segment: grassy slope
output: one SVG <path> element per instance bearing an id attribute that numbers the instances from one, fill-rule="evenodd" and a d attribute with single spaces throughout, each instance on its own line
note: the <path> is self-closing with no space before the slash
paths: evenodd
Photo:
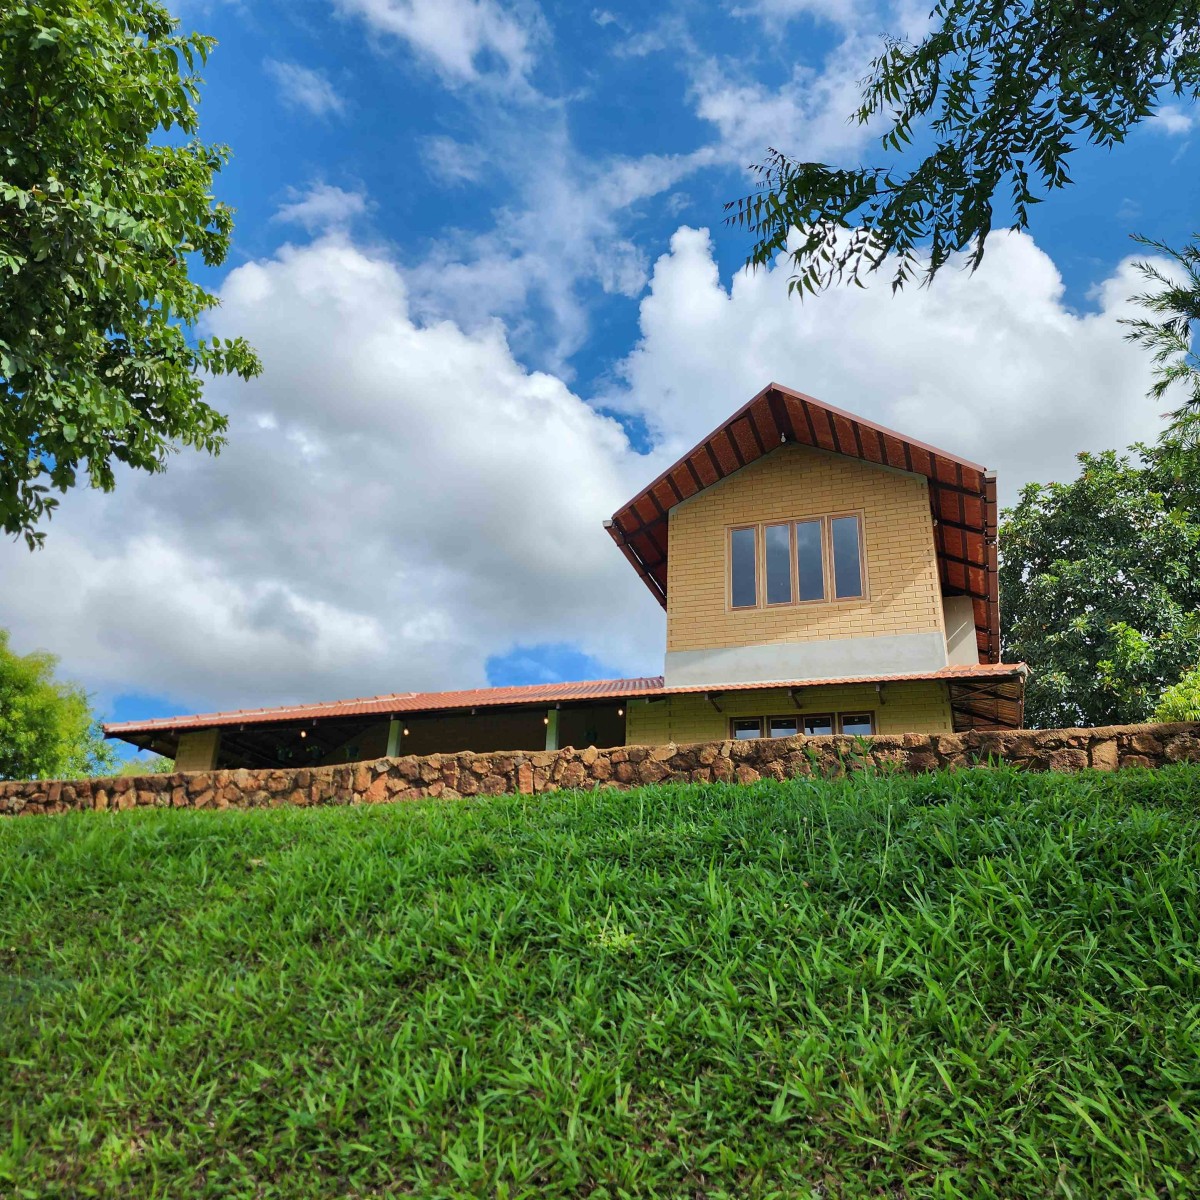
<path id="1" fill-rule="evenodd" d="M 952 776 L 696 788 L 353 809 L 141 813 L 0 821 L 0 1195 L 372 1196 L 1097 1196 L 1190 1195 L 1200 1153 L 1199 769 L 1070 778 L 980 771 Z"/>

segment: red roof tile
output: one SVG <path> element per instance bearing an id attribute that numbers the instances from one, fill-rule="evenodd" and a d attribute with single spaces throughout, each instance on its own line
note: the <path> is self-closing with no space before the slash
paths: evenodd
<path id="1" fill-rule="evenodd" d="M 1024 677 L 1028 670 L 1023 664 L 984 664 L 946 667 L 930 672 L 668 688 L 660 676 L 425 693 L 407 692 L 315 704 L 238 710 L 103 725 L 105 736 L 123 738 L 127 735 L 238 725 L 259 725 L 292 721 L 418 713 L 479 708 L 543 705 L 557 703 L 663 697 L 680 694 L 869 683 L 934 680 L 958 681 Z"/>

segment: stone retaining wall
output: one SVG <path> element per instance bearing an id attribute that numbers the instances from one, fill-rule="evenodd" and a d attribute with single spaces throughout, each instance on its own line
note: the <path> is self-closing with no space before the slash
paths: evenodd
<path id="1" fill-rule="evenodd" d="M 873 767 L 917 772 L 1000 761 L 1033 770 L 1148 768 L 1176 762 L 1200 762 L 1199 723 L 948 735 L 878 735 L 864 740 L 844 736 L 755 740 L 535 752 L 464 753 L 393 758 L 330 767 L 218 771 L 69 781 L 0 782 L 0 815 L 159 807 L 213 808 L 368 803 L 509 793 L 533 794 L 569 788 L 622 787 L 669 782 L 750 782 Z"/>

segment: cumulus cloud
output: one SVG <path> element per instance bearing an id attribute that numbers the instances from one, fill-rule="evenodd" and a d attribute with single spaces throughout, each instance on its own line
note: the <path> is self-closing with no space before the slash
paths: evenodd
<path id="1" fill-rule="evenodd" d="M 345 227 L 355 218 L 365 215 L 368 210 L 366 194 L 362 190 L 350 191 L 321 182 L 312 184 L 305 192 L 289 188 L 289 200 L 278 208 L 272 219 L 278 222 L 296 224 L 311 232 Z"/>
<path id="2" fill-rule="evenodd" d="M 262 354 L 266 372 L 252 384 L 215 380 L 208 394 L 231 417 L 230 446 L 216 459 L 184 453 L 162 477 L 122 476 L 114 495 L 77 492 L 65 500 L 43 551 L 32 555 L 15 543 L 0 545 L 0 576 L 21 584 L 6 588 L 0 615 L 19 646 L 46 645 L 62 655 L 71 672 L 101 693 L 140 690 L 192 707 L 245 705 L 485 683 L 486 658 L 520 645 L 567 641 L 617 668 L 652 671 L 661 661 L 662 613 L 605 533 L 600 522 L 655 472 L 630 450 L 620 425 L 598 414 L 555 377 L 525 370 L 513 359 L 499 324 L 468 334 L 449 322 L 424 325 L 412 320 L 403 276 L 393 264 L 336 233 L 234 270 L 224 284 L 212 333 L 244 333 Z"/>
<path id="3" fill-rule="evenodd" d="M 504 5 L 495 0 L 336 0 L 336 6 L 343 14 L 361 17 L 373 31 L 403 39 L 419 57 L 428 62 L 450 83 L 504 82 L 510 85 L 523 84 L 534 64 L 536 43 L 542 35 L 543 25 L 539 10 L 530 4 Z"/>
<path id="4" fill-rule="evenodd" d="M 267 73 L 277 85 L 281 99 L 290 107 L 304 109 L 317 117 L 343 113 L 346 102 L 337 92 L 328 78 L 323 72 L 294 63 L 268 59 L 263 64 Z"/>
<path id="5" fill-rule="evenodd" d="M 664 453 L 677 456 L 769 381 L 780 382 L 998 470 L 1003 497 L 1010 501 L 1026 481 L 1071 478 L 1078 450 L 1120 447 L 1157 434 L 1159 407 L 1145 397 L 1150 368 L 1146 354 L 1125 342 L 1118 319 L 1131 311 L 1127 298 L 1139 289 L 1139 277 L 1129 259 L 1094 292 L 1095 312 L 1075 313 L 1064 302 L 1064 284 L 1053 262 L 1026 234 L 993 234 L 983 266 L 973 277 L 950 265 L 930 289 L 909 289 L 893 297 L 887 286 L 836 290 L 806 301 L 786 298 L 786 267 L 737 275 L 729 288 L 721 282 L 707 231 L 683 227 L 674 235 L 669 252 L 658 260 L 640 311 L 641 340 L 620 366 L 623 385 L 602 398 L 607 406 L 642 417 Z"/>
<path id="6" fill-rule="evenodd" d="M 231 416 L 230 445 L 217 459 L 183 453 L 161 477 L 122 475 L 114 495 L 74 492 L 51 524 L 46 549 L 32 556 L 17 543 L 0 544 L 0 619 L 21 647 L 46 646 L 61 654 L 69 673 L 103 696 L 137 690 L 196 709 L 483 684 L 489 657 L 532 645 L 571 645 L 618 670 L 637 673 L 661 669 L 663 614 L 601 528 L 601 520 L 770 380 L 776 380 L 998 469 L 1006 501 L 1024 481 L 1072 477 L 1078 450 L 1117 447 L 1155 434 L 1157 406 L 1144 398 L 1149 365 L 1116 324 L 1138 279 L 1125 262 L 1095 291 L 1091 313 L 1070 310 L 1055 265 L 1026 234 L 998 234 L 974 278 L 948 270 L 926 291 L 837 291 L 805 303 L 787 298 L 784 268 L 721 280 L 706 231 L 683 227 L 655 266 L 640 308 L 640 336 L 610 389 L 585 401 L 556 376 L 521 366 L 497 321 L 470 328 L 414 315 L 408 278 L 391 260 L 336 231 L 236 269 L 226 278 L 212 333 L 245 333 L 263 356 L 265 374 L 251 383 L 215 380 L 209 397 Z M 655 448 L 642 456 L 601 408 L 640 417 Z"/>

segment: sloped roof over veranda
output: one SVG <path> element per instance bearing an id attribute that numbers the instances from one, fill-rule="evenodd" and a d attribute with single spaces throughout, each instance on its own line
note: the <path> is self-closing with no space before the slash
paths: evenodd
<path id="1" fill-rule="evenodd" d="M 104 724 L 104 734 L 146 748 L 165 735 L 173 739 L 185 731 L 214 728 L 259 728 L 354 720 L 470 712 L 474 709 L 531 708 L 584 703 L 618 703 L 632 699 L 662 700 L 673 695 L 701 693 L 716 697 L 726 692 L 780 689 L 800 690 L 831 685 L 941 681 L 948 684 L 956 728 L 1014 728 L 1021 724 L 1024 677 L 1027 669 L 1023 664 L 952 665 L 926 672 L 696 686 L 666 688 L 662 676 L 489 688 L 430 693 L 403 692 L 346 700 L 266 708 L 233 710 Z"/>
<path id="2" fill-rule="evenodd" d="M 997 516 L 995 476 L 980 465 L 925 444 L 776 383 L 771 383 L 635 496 L 606 523 L 612 537 L 664 609 L 667 601 L 668 513 L 679 504 L 769 453 L 786 440 L 926 477 L 928 481 L 942 593 L 967 595 L 972 601 L 980 662 L 999 663 L 1000 645 L 996 534 Z"/>

